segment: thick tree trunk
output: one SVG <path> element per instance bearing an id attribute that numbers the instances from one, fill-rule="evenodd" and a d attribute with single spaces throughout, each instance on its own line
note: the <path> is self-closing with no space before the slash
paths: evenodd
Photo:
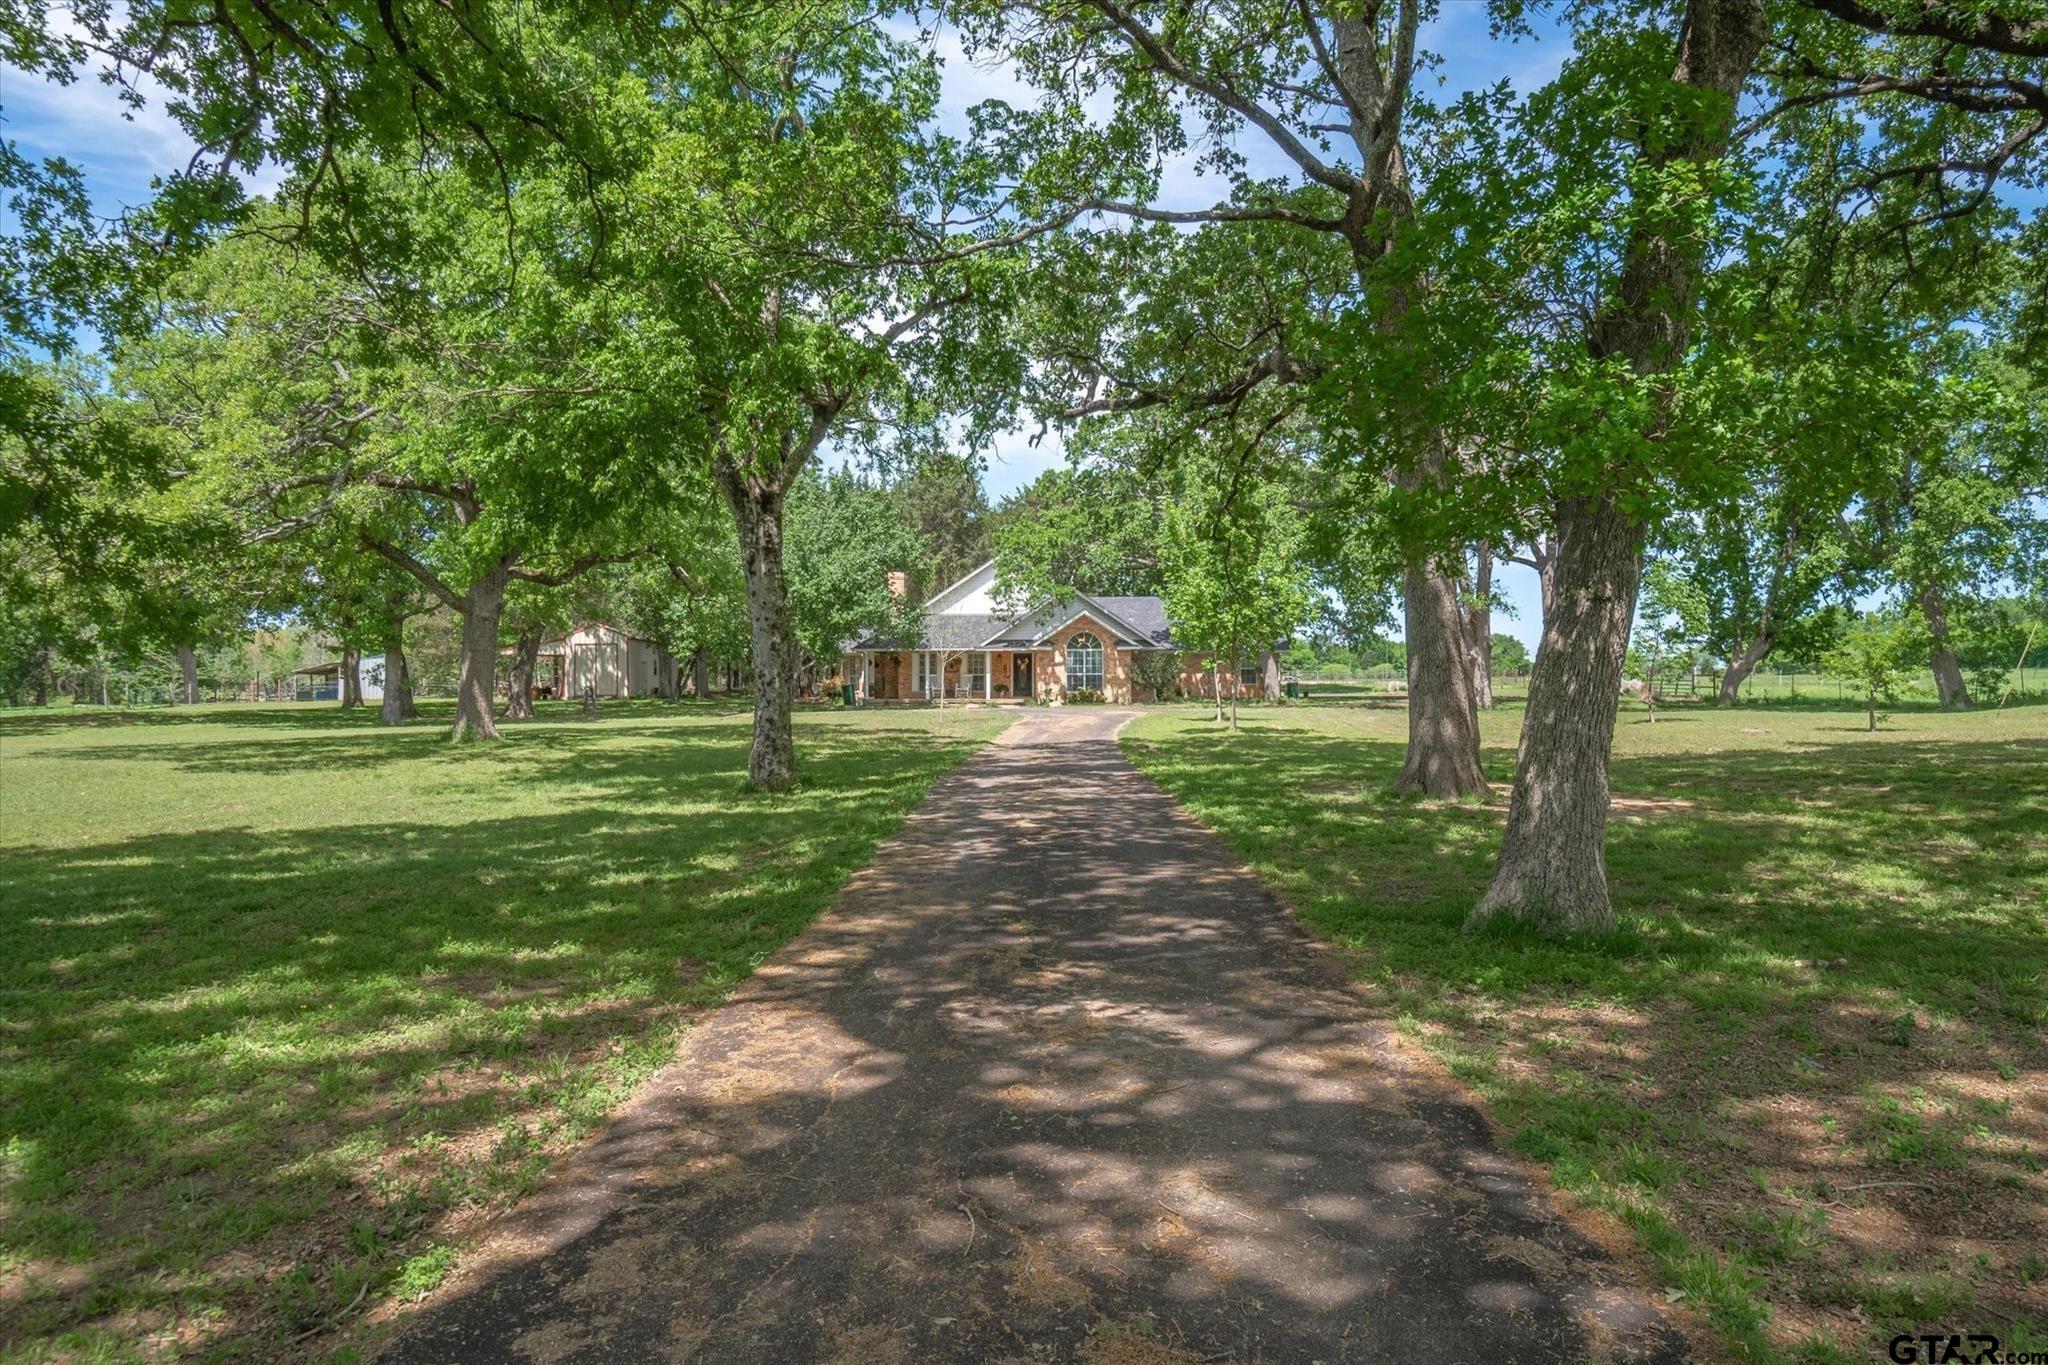
<path id="1" fill-rule="evenodd" d="M 505 719 L 531 720 L 534 716 L 532 694 L 538 651 L 545 631 L 538 625 L 529 625 L 519 632 L 508 674 L 508 692 Z"/>
<path id="2" fill-rule="evenodd" d="M 196 651 L 191 644 L 179 644 L 176 651 L 180 669 L 181 683 L 181 702 L 186 705 L 195 705 L 199 702 Z"/>
<path id="3" fill-rule="evenodd" d="M 1609 500 L 1579 498 L 1559 508 L 1557 562 L 1559 594 L 1535 658 L 1505 837 L 1493 882 L 1472 918 L 1474 923 L 1505 913 L 1549 932 L 1604 930 L 1614 924 L 1605 882 L 1604 837 L 1609 798 L 1609 760 L 1626 645 L 1640 581 L 1644 527 Z"/>
<path id="4" fill-rule="evenodd" d="M 1261 669 L 1265 700 L 1270 703 L 1277 703 L 1281 698 L 1281 678 L 1278 652 L 1270 650 L 1262 654 Z"/>
<path id="5" fill-rule="evenodd" d="M 500 622 L 509 575 L 502 564 L 479 577 L 464 594 L 461 615 L 460 663 L 457 690 L 457 712 L 450 738 L 492 740 L 501 738 L 493 717 L 496 666 Z"/>
<path id="6" fill-rule="evenodd" d="M 1481 543 L 1476 550 L 1471 604 L 1465 609 L 1465 637 L 1471 675 L 1471 684 L 1475 708 L 1489 711 L 1494 705 L 1491 669 L 1491 585 L 1493 562 L 1491 547 Z"/>
<path id="7" fill-rule="evenodd" d="M 754 683 L 754 725 L 748 763 L 749 783 L 758 788 L 779 792 L 793 786 L 797 779 L 793 740 L 791 696 L 798 660 L 783 564 L 783 491 L 722 462 L 718 478 L 736 522 L 745 577 Z"/>
<path id="8" fill-rule="evenodd" d="M 385 725 L 396 725 L 416 714 L 409 682 L 409 673 L 404 654 L 402 629 L 393 629 L 387 635 L 384 642 L 384 675 L 378 723 Z"/>
<path id="9" fill-rule="evenodd" d="M 1931 638 L 1930 665 L 1936 685 L 1940 708 L 1945 711 L 1971 709 L 1972 703 L 1957 659 L 1949 646 L 1949 624 L 1945 603 L 1937 590 L 1931 587 L 1922 590 L 1916 597 Z"/>
<path id="10" fill-rule="evenodd" d="M 1407 632 L 1408 750 L 1396 789 L 1438 798 L 1483 794 L 1488 788 L 1480 765 L 1477 714 L 1464 642 L 1464 625 L 1455 582 L 1419 560 L 1404 573 L 1403 593 Z M 1375 326 L 1399 345 L 1409 344 L 1403 332 L 1429 287 L 1423 276 L 1389 286 L 1380 266 L 1412 225 L 1415 209 L 1406 162 L 1398 143 L 1398 120 L 1388 120 L 1384 133 L 1376 131 L 1367 158 L 1368 175 L 1351 193 L 1349 224 L 1341 230 L 1352 253 L 1359 285 L 1374 299 L 1371 315 Z M 1348 11 L 1332 20 L 1338 84 L 1356 108 L 1401 103 L 1416 68 L 1402 56 L 1403 43 L 1382 46 L 1378 21 L 1365 10 Z M 1442 432 L 1432 432 L 1413 450 L 1415 465 L 1396 471 L 1395 486 L 1408 491 L 1444 483 L 1451 449 Z"/>
<path id="11" fill-rule="evenodd" d="M 1466 647 L 1466 629 L 1456 581 L 1426 565 L 1411 565 L 1405 573 L 1403 589 L 1407 664 L 1408 743 L 1405 762 L 1395 789 L 1441 799 L 1483 795 L 1489 788 L 1480 765 L 1477 711 Z"/>
<path id="12" fill-rule="evenodd" d="M 692 678 L 694 695 L 699 700 L 708 700 L 710 696 L 710 676 L 709 663 L 705 651 L 699 646 L 692 655 Z"/>
<path id="13" fill-rule="evenodd" d="M 360 684 L 360 651 L 353 647 L 346 647 L 342 652 L 338 691 L 339 704 L 344 710 L 363 706 Z"/>
<path id="14" fill-rule="evenodd" d="M 1503 914 L 1534 923 L 1546 932 L 1606 930 L 1614 924 L 1603 871 L 1611 749 L 1623 660 L 1640 584 L 1646 525 L 1628 506 L 1626 482 L 1609 475 L 1598 488 L 1560 498 L 1555 525 L 1556 595 L 1535 662 L 1505 836 L 1495 875 L 1470 924 Z M 1653 398 L 1649 424 L 1638 436 L 1661 442 L 1670 401 L 1668 374 L 1681 365 L 1691 341 L 1701 250 L 1684 204 L 1675 204 L 1668 213 L 1646 210 L 1632 227 L 1613 303 L 1594 320 L 1587 346 L 1594 360 L 1624 359 Z M 1688 0 L 1671 81 L 1705 94 L 1672 101 L 1673 133 L 1640 153 L 1655 168 L 1716 158 L 1726 146 L 1738 98 L 1768 32 L 1761 0 Z"/>
<path id="15" fill-rule="evenodd" d="M 1731 657 L 1718 689 L 1719 704 L 1730 705 L 1739 701 L 1739 689 L 1769 652 L 1774 642 L 1772 631 L 1764 630 L 1757 633 L 1738 656 Z"/>

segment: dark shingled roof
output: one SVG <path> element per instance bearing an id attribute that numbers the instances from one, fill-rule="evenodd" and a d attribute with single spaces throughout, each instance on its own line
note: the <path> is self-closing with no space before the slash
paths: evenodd
<path id="1" fill-rule="evenodd" d="M 1094 598 L 1131 628 L 1143 633 L 1146 639 L 1154 648 L 1172 648 L 1171 630 L 1163 600 L 1156 596 L 1101 596 Z"/>
<path id="2" fill-rule="evenodd" d="M 1038 632 L 1030 628 L 1011 633 L 1006 627 L 1023 626 L 1043 610 L 1043 603 L 1039 609 L 1015 618 L 980 614 L 938 615 L 926 617 L 924 638 L 915 644 L 891 637 L 868 637 L 845 645 L 848 651 L 888 651 L 904 649 L 967 650 L 1028 645 Z M 1102 597 L 1091 598 L 1120 622 L 1140 634 L 1140 647 L 1173 648 L 1164 602 L 1156 596 Z M 1087 603 L 1074 603 L 1076 610 L 1087 611 Z"/>
<path id="3" fill-rule="evenodd" d="M 857 641 L 848 647 L 853 650 L 890 650 L 909 649 L 966 650 L 976 649 L 1003 627 L 1008 618 L 977 614 L 930 616 L 926 618 L 923 639 L 915 644 L 890 637 L 873 637 Z"/>

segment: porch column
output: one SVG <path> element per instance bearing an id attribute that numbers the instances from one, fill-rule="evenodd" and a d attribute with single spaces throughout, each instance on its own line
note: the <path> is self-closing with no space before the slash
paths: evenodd
<path id="1" fill-rule="evenodd" d="M 984 699 L 993 701 L 993 652 L 984 650 Z"/>

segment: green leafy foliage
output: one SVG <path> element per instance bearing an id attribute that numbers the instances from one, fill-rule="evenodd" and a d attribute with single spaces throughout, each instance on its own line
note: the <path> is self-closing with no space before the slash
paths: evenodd
<path id="1" fill-rule="evenodd" d="M 1875 731 L 1879 725 L 1878 702 L 1895 700 L 1904 684 L 1926 657 L 1927 639 L 1924 625 L 1914 617 L 1901 611 L 1862 615 L 1846 628 L 1838 641 L 1821 655 L 1822 667 L 1831 674 L 1854 683 L 1866 694 L 1868 730 Z"/>
<path id="2" fill-rule="evenodd" d="M 921 628 L 916 602 L 890 594 L 887 575 L 900 570 L 921 581 L 932 577 L 923 539 L 899 514 L 897 501 L 889 492 L 842 470 L 827 475 L 807 474 L 791 490 L 785 558 L 790 580 L 790 602 L 797 638 L 807 656 L 823 671 L 836 671 L 843 647 L 868 635 L 915 639 Z"/>
<path id="3" fill-rule="evenodd" d="M 1090 465 L 1075 469 L 1048 471 L 1006 503 L 993 538 L 998 594 L 1020 608 L 1048 598 L 1067 600 L 1082 592 L 1116 595 L 1157 594 L 1161 585 L 1160 541 L 1163 534 L 1161 498 L 1138 474 L 1114 464 Z"/>

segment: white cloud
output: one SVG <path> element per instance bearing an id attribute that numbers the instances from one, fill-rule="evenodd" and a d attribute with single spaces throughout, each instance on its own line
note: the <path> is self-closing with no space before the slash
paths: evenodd
<path id="1" fill-rule="evenodd" d="M 1034 445 L 1032 439 L 1038 430 L 1034 427 L 1010 432 L 997 437 L 987 456 L 987 470 L 984 483 L 991 501 L 997 501 L 1022 489 L 1049 470 L 1065 467 L 1067 461 L 1062 440 L 1057 431 L 1049 431 Z"/>
<path id="2" fill-rule="evenodd" d="M 70 85 L 62 85 L 6 67 L 0 69 L 0 117 L 4 117 L 6 132 L 28 155 L 63 158 L 82 169 L 99 211 L 110 214 L 147 202 L 152 178 L 183 168 L 189 161 L 195 146 L 165 110 L 159 92 L 148 90 L 149 100 L 140 110 L 128 111 L 113 88 L 89 72 Z"/>
<path id="3" fill-rule="evenodd" d="M 985 464 L 984 487 L 991 501 L 998 501 L 1022 489 L 1049 470 L 1065 467 L 1067 460 L 1059 432 L 1050 430 L 1035 445 L 1036 425 L 999 434 L 989 448 L 980 452 Z M 827 471 L 846 470 L 862 471 L 866 468 L 855 451 L 837 442 L 830 442 L 818 453 L 819 466 Z M 966 449 L 963 441 L 959 447 L 963 454 Z"/>
<path id="4" fill-rule="evenodd" d="M 939 112 L 941 125 L 950 131 L 965 132 L 968 111 L 975 105 L 994 99 L 1018 108 L 1030 108 L 1038 102 L 1039 94 L 1014 68 L 1010 62 L 998 57 L 969 57 L 959 32 L 949 25 L 937 28 L 931 43 L 943 69 Z"/>
<path id="5" fill-rule="evenodd" d="M 83 172 L 97 212 L 108 216 L 145 204 L 153 196 L 152 181 L 186 168 L 197 146 L 166 109 L 166 91 L 145 76 L 137 84 L 145 100 L 139 108 L 126 105 L 116 88 L 90 69 L 68 86 L 0 64 L 0 126 L 30 156 L 65 159 Z M 243 180 L 253 194 L 273 191 L 281 181 L 282 169 L 268 164 Z"/>

